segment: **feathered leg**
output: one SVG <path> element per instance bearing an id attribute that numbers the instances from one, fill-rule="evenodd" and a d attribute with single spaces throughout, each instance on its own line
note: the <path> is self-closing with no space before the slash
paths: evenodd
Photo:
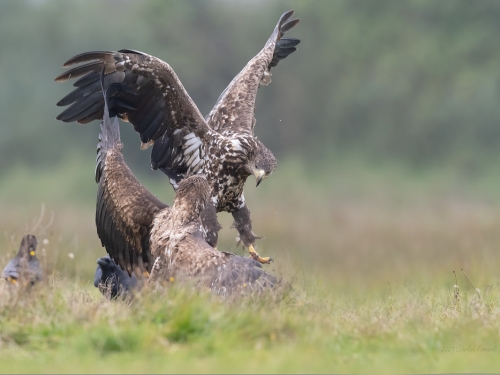
<path id="1" fill-rule="evenodd" d="M 215 248 L 217 247 L 218 239 L 218 231 L 222 228 L 220 224 L 217 219 L 217 215 L 215 207 L 210 201 L 205 207 L 200 216 L 205 233 L 204 234 L 205 241 L 211 246 Z"/>
<path id="2" fill-rule="evenodd" d="M 269 257 L 261 257 L 255 250 L 253 246 L 255 240 L 261 238 L 252 233 L 252 222 L 250 216 L 250 211 L 245 204 L 242 208 L 234 210 L 232 213 L 233 219 L 234 217 L 233 227 L 236 228 L 239 234 L 239 239 L 248 249 L 251 257 L 259 262 L 264 264 L 268 264 L 274 260 Z"/>

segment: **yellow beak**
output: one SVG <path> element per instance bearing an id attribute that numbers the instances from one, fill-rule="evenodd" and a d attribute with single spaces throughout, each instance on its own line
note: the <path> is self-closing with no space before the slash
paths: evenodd
<path id="1" fill-rule="evenodd" d="M 264 170 L 255 170 L 254 175 L 256 179 L 256 186 L 260 186 L 259 185 L 264 178 L 265 174 Z"/>

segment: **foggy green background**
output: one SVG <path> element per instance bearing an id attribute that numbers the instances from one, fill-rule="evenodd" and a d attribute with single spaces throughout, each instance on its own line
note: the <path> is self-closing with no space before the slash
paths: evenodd
<path id="1" fill-rule="evenodd" d="M 34 233 L 40 242 L 36 252 L 46 275 L 39 288 L 12 301 L 0 283 L 0 372 L 67 371 L 260 372 L 403 373 L 497 372 L 499 353 L 443 352 L 442 348 L 468 344 L 498 349 L 500 270 L 500 1 L 406 1 L 398 0 L 250 1 L 0 0 L 0 271 L 14 255 L 24 234 Z M 72 89 L 71 83 L 58 84 L 52 80 L 65 70 L 60 65 L 74 55 L 91 50 L 137 49 L 168 61 L 203 114 L 207 114 L 225 87 L 266 42 L 282 12 L 294 8 L 301 23 L 287 35 L 303 40 L 296 51 L 272 70 L 273 82 L 257 93 L 256 134 L 275 154 L 279 164 L 272 176 L 256 188 L 252 177 L 245 186 L 245 197 L 252 214 L 254 232 L 266 238 L 256 243 L 260 254 L 276 260 L 264 269 L 290 283 L 294 292 L 280 302 L 262 298 L 227 301 L 193 291 L 177 282 L 163 293 L 140 293 L 131 304 L 105 300 L 92 284 L 97 258 L 104 255 L 94 224 L 96 185 L 94 179 L 98 121 L 83 126 L 54 120 L 63 109 L 55 104 Z M 139 137 L 126 122 L 121 127 L 125 159 L 141 182 L 164 202 L 171 203 L 173 191 L 163 173 L 150 170 L 149 151 L 139 150 Z M 246 255 L 246 250 L 236 247 L 231 215 L 222 212 L 219 249 Z"/>
<path id="2" fill-rule="evenodd" d="M 147 52 L 165 60 L 173 67 L 203 113 L 207 113 L 230 80 L 264 44 L 282 11 L 293 8 L 302 23 L 289 34 L 302 40 L 299 50 L 273 70 L 273 84 L 259 91 L 256 134 L 284 161 L 293 156 L 308 162 L 308 170 L 322 167 L 353 153 L 363 158 L 380 162 L 397 159 L 408 167 L 459 166 L 471 173 L 498 159 L 500 134 L 499 54 L 500 6 L 497 1 L 310 1 L 306 2 L 222 1 L 32 1 L 0 1 L 0 112 L 1 116 L 0 169 L 2 176 L 21 166 L 32 168 L 54 168 L 73 155 L 84 158 L 95 145 L 97 121 L 86 127 L 54 121 L 60 110 L 54 103 L 70 90 L 71 84 L 55 84 L 52 79 L 63 71 L 61 64 L 75 54 L 89 50 L 130 48 Z M 124 136 L 133 166 L 142 166 L 149 155 L 137 149 L 138 138 L 131 131 Z"/>
<path id="3" fill-rule="evenodd" d="M 0 220 L 2 255 L 14 253 L 22 235 L 33 227 L 43 201 L 46 208 L 45 223 L 54 211 L 54 224 L 46 235 L 60 244 L 59 253 L 75 252 L 78 266 L 68 266 L 68 273 L 90 278 L 97 258 L 102 252 L 93 221 L 96 188 L 94 174 L 98 121 L 84 126 L 54 120 L 63 109 L 54 104 L 73 88 L 70 83 L 58 84 L 52 80 L 63 71 L 60 64 L 76 54 L 91 50 L 137 49 L 159 57 L 171 65 L 203 114 L 208 113 L 218 96 L 240 69 L 262 48 L 282 12 L 294 8 L 301 23 L 288 34 L 302 40 L 297 51 L 273 69 L 273 83 L 258 90 L 256 135 L 278 156 L 278 169 L 256 190 L 251 180 L 245 190 L 256 233 L 267 238 L 259 243 L 261 254 L 300 264 L 299 270 L 319 268 L 343 281 L 375 275 L 386 281 L 388 274 L 406 277 L 412 269 L 450 273 L 452 267 L 499 264 L 495 252 L 500 218 L 498 208 L 500 144 L 500 1 L 483 1 L 88 1 L 0 1 Z M 122 124 L 125 158 L 141 181 L 163 200 L 170 203 L 173 191 L 161 172 L 150 171 L 149 151 L 139 151 L 139 139 L 128 124 Z M 242 252 L 235 249 L 230 215 L 222 215 L 221 249 Z"/>

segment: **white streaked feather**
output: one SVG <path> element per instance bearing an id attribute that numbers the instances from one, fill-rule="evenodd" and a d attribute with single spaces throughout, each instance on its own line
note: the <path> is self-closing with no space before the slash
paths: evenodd
<path id="1" fill-rule="evenodd" d="M 199 164 L 201 160 L 197 154 L 198 153 L 195 153 L 196 157 L 192 163 L 191 162 L 191 167 L 193 167 L 193 168 Z"/>
<path id="2" fill-rule="evenodd" d="M 183 148 L 187 148 L 188 147 L 196 142 L 200 142 L 200 141 L 197 137 L 193 137 L 189 139 L 183 144 Z M 184 139 L 186 139 L 185 137 Z"/>
<path id="3" fill-rule="evenodd" d="M 175 163 L 180 162 L 183 158 L 184 155 L 181 153 L 180 153 L 174 158 L 173 163 Z"/>
<path id="4" fill-rule="evenodd" d="M 169 179 L 170 183 L 173 187 L 175 189 L 179 188 L 178 187 L 178 185 L 176 181 L 174 180 L 176 179 Z"/>
<path id="5" fill-rule="evenodd" d="M 184 135 L 184 139 L 187 140 L 191 139 L 196 136 L 195 135 L 194 133 L 188 133 L 185 137 Z"/>
<path id="6" fill-rule="evenodd" d="M 192 171 L 191 169 L 193 175 L 198 173 L 198 172 L 200 168 L 200 166 L 196 166 L 192 167 Z"/>
<path id="7" fill-rule="evenodd" d="M 185 155 L 187 155 L 191 153 L 195 150 L 201 145 L 201 141 L 198 140 L 198 141 L 187 148 L 184 152 Z"/>
<path id="8" fill-rule="evenodd" d="M 140 149 L 142 150 L 146 150 L 148 148 L 152 145 L 154 144 L 154 140 L 150 140 L 150 141 L 146 143 L 142 143 L 141 141 L 141 144 Z"/>
<path id="9" fill-rule="evenodd" d="M 239 140 L 238 139 L 235 139 L 231 140 L 231 142 L 232 145 L 234 150 L 243 151 L 243 149 Z"/>
<path id="10" fill-rule="evenodd" d="M 196 152 L 192 154 L 186 163 L 187 165 L 191 166 L 192 161 L 196 158 L 198 153 L 196 153 Z"/>

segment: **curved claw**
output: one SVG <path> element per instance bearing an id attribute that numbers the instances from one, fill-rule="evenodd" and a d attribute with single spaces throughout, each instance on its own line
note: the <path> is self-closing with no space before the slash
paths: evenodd
<path id="1" fill-rule="evenodd" d="M 251 244 L 248 248 L 250 255 L 252 258 L 262 264 L 269 264 L 272 262 L 274 262 L 274 259 L 270 257 L 261 257 L 255 250 Z"/>
<path id="2" fill-rule="evenodd" d="M 267 264 L 274 263 L 274 259 L 271 257 L 261 257 L 259 256 L 256 260 L 262 264 Z"/>

